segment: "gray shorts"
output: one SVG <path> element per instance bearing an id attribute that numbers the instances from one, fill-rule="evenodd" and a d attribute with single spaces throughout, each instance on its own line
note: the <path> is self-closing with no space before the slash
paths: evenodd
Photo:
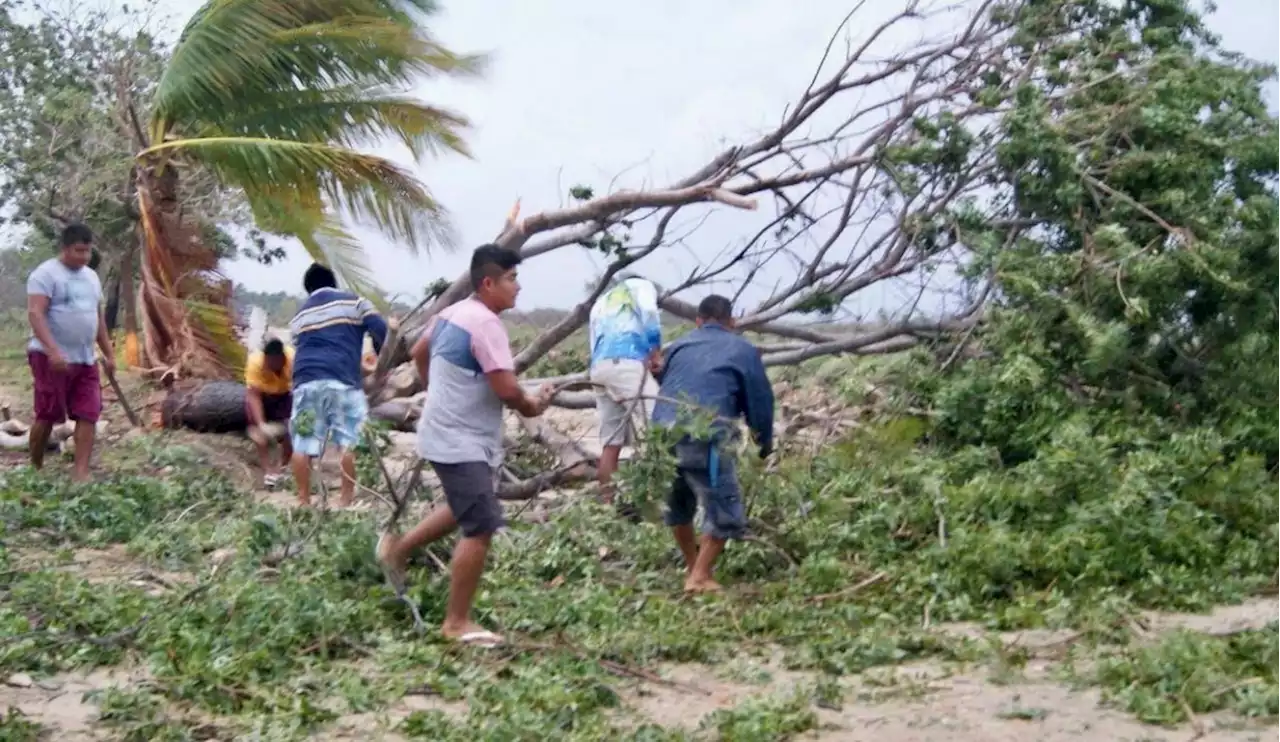
<path id="1" fill-rule="evenodd" d="M 669 526 L 691 525 L 699 504 L 703 506 L 704 514 L 701 531 L 717 539 L 739 539 L 746 535 L 747 518 L 736 473 L 736 466 L 731 452 L 718 451 L 714 458 L 707 444 L 685 443 L 676 445 L 676 453 L 679 464 L 667 501 L 665 523 Z"/>
<path id="2" fill-rule="evenodd" d="M 489 535 L 501 529 L 505 524 L 505 514 L 496 493 L 494 469 L 484 462 L 441 463 L 429 462 L 440 481 L 447 503 L 464 537 L 471 537 Z"/>
<path id="3" fill-rule="evenodd" d="M 658 385 L 643 362 L 635 360 L 603 360 L 590 369 L 590 380 L 599 385 L 596 389 L 596 405 L 599 422 L 599 438 L 601 446 L 615 446 L 634 445 L 645 430 L 659 391 Z"/>

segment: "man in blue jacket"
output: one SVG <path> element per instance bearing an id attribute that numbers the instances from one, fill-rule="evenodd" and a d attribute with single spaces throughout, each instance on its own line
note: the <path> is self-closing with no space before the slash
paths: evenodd
<path id="1" fill-rule="evenodd" d="M 666 519 L 685 558 L 688 570 L 684 588 L 688 593 L 720 590 L 712 574 L 714 563 L 728 540 L 745 536 L 746 516 L 731 448 L 736 438 L 736 418 L 743 417 L 752 433 L 762 459 L 772 451 L 774 395 L 758 350 L 735 332 L 730 299 L 712 294 L 699 303 L 697 329 L 669 346 L 662 365 L 660 396 L 653 412 L 653 423 L 671 428 L 706 414 L 714 416 L 708 439 L 695 439 L 686 434 L 676 444 L 677 474 L 668 497 Z M 699 500 L 704 508 L 701 542 L 696 540 L 692 524 Z"/>
<path id="2" fill-rule="evenodd" d="M 371 336 L 375 352 L 379 352 L 387 334 L 387 324 L 370 302 L 350 292 L 337 289 L 336 277 L 331 270 L 317 263 L 304 273 L 304 287 L 309 296 L 290 324 L 295 353 L 293 365 L 293 396 L 290 428 L 294 453 L 291 462 L 300 505 L 310 506 L 311 460 L 321 456 L 326 443 L 332 443 L 342 451 L 339 508 L 352 504 L 356 480 L 354 448 L 358 441 L 369 410 L 363 389 L 361 361 L 365 333 Z"/>

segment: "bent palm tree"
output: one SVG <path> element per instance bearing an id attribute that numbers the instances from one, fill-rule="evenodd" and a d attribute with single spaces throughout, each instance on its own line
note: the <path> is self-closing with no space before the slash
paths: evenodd
<path id="1" fill-rule="evenodd" d="M 341 214 L 374 224 L 390 237 L 414 248 L 452 242 L 446 212 L 412 174 L 386 159 L 359 152 L 355 147 L 381 139 L 398 139 L 417 157 L 442 150 L 468 154 L 460 135 L 469 123 L 461 116 L 397 93 L 422 75 L 477 73 L 481 59 L 454 54 L 427 36 L 421 23 L 434 7 L 428 0 L 208 0 L 185 27 L 151 101 L 149 127 L 133 120 L 134 136 L 138 139 L 137 184 L 145 248 L 141 301 L 148 365 L 188 377 L 217 378 L 237 371 L 244 357 L 230 326 L 230 282 L 217 273 L 217 257 L 182 220 L 179 175 L 185 167 L 204 167 L 228 185 L 242 189 L 259 229 L 298 238 L 314 259 L 329 264 L 350 288 L 361 293 L 377 293 L 360 248 L 342 226 Z"/>

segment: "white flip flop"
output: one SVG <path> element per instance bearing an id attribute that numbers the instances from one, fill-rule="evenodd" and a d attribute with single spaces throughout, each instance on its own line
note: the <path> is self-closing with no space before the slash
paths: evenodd
<path id="1" fill-rule="evenodd" d="M 397 597 L 401 597 L 405 594 L 407 577 L 404 570 L 397 569 L 386 561 L 383 556 L 386 542 L 389 534 L 384 533 L 380 536 L 375 549 L 375 558 L 382 570 L 385 579 L 393 589 Z"/>
<path id="2" fill-rule="evenodd" d="M 468 646 L 473 646 L 486 649 L 495 648 L 504 644 L 505 640 L 499 635 L 493 632 L 486 630 L 469 632 L 457 637 L 456 641 L 461 644 Z"/>

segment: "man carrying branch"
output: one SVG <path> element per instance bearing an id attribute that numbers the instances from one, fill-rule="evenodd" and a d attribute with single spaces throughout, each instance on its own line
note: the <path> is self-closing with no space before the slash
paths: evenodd
<path id="1" fill-rule="evenodd" d="M 668 497 L 666 519 L 686 560 L 688 570 L 684 588 L 688 592 L 717 591 L 721 586 L 713 579 L 713 567 L 727 540 L 743 537 L 747 523 L 731 447 L 736 437 L 735 420 L 743 416 L 754 437 L 762 459 L 772 451 L 774 395 L 757 348 L 734 332 L 731 300 L 719 295 L 709 295 L 698 305 L 697 329 L 669 346 L 661 376 L 661 392 L 652 417 L 655 424 L 674 428 L 691 417 L 688 411 L 705 411 L 715 414 L 708 439 L 684 436 L 676 443 L 677 473 Z M 695 539 L 692 523 L 699 502 L 704 506 L 701 543 Z"/>
<path id="2" fill-rule="evenodd" d="M 493 534 L 506 524 L 496 490 L 497 470 L 502 460 L 503 405 L 529 418 L 541 415 L 550 401 L 552 387 L 544 386 L 536 396 L 528 396 L 519 385 L 507 334 L 498 314 L 514 307 L 520 288 L 517 278 L 518 253 L 491 244 L 475 249 L 469 271 L 475 295 L 442 311 L 431 322 L 410 351 L 419 374 L 426 383 L 427 394 L 418 428 L 418 451 L 437 474 L 446 500 L 403 537 L 387 534 L 380 539 L 375 553 L 389 581 L 399 595 L 404 595 L 407 560 L 414 551 L 460 528 L 462 535 L 452 556 L 450 589 L 442 633 L 447 638 L 467 644 L 495 646 L 504 640 L 470 620 L 470 611 Z"/>
<path id="3" fill-rule="evenodd" d="M 75 451 L 72 478 L 75 482 L 87 481 L 97 422 L 102 410 L 101 389 L 94 349 L 95 340 L 103 355 L 103 363 L 109 373 L 114 370 L 114 352 L 101 310 L 102 289 L 99 277 L 89 265 L 92 255 L 92 232 L 83 224 L 70 224 L 61 233 L 59 256 L 42 262 L 28 278 L 28 316 L 32 332 L 28 347 L 28 358 L 34 382 L 34 421 L 29 433 L 31 462 L 34 468 L 41 469 L 52 427 L 70 418 L 75 421 L 74 439 Z"/>

